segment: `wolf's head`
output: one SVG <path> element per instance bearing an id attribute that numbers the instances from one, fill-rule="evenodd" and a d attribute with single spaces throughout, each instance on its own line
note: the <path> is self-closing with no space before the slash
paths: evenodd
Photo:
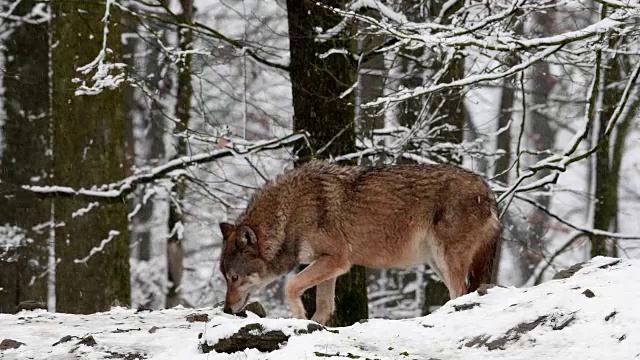
<path id="1" fill-rule="evenodd" d="M 220 269 L 226 280 L 227 286 L 224 310 L 225 313 L 234 314 L 243 310 L 247 303 L 250 294 L 264 287 L 275 279 L 269 272 L 267 264 L 261 256 L 258 247 L 258 239 L 255 232 L 248 225 L 240 225 L 236 226 L 228 223 L 220 223 L 220 227 L 223 237 L 223 243 L 220 261 Z"/>

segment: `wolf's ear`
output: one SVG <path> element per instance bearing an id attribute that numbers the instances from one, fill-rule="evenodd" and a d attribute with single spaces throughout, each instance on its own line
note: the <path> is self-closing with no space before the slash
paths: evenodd
<path id="1" fill-rule="evenodd" d="M 256 235 L 250 227 L 245 225 L 239 227 L 238 235 L 236 239 L 236 245 L 239 250 L 242 250 L 248 246 L 254 245 L 257 241 Z"/>
<path id="2" fill-rule="evenodd" d="M 229 223 L 223 222 L 219 224 L 221 232 L 223 236 L 223 241 L 224 241 L 229 238 L 231 234 L 235 231 L 235 226 Z"/>

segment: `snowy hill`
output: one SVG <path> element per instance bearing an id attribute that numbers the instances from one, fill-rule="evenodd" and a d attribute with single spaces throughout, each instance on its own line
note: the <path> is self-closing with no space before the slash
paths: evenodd
<path id="1" fill-rule="evenodd" d="M 399 320 L 375 319 L 346 328 L 323 329 L 308 321 L 285 319 L 260 319 L 253 315 L 243 319 L 222 314 L 219 309 L 176 309 L 146 312 L 115 308 L 109 312 L 89 315 L 50 314 L 44 311 L 22 312 L 16 315 L 0 315 L 0 340 L 9 339 L 25 344 L 15 349 L 0 350 L 0 359 L 136 359 L 352 359 L 537 359 L 541 358 L 568 359 L 632 359 L 640 357 L 640 312 L 636 306 L 640 295 L 640 261 L 599 257 L 583 265 L 573 276 L 548 282 L 532 288 L 490 288 L 483 296 L 473 293 L 448 303 L 432 315 L 415 319 Z M 288 341 L 272 352 L 263 352 L 254 348 L 234 353 L 201 352 L 217 346 L 220 339 L 235 336 L 244 326 L 255 323 L 239 332 L 245 335 L 288 337 Z M 0 348 L 20 345 L 6 340 Z"/>

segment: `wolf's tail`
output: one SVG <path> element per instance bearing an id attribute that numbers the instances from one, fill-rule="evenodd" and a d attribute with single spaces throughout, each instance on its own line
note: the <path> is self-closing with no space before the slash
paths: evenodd
<path id="1" fill-rule="evenodd" d="M 474 254 L 471 266 L 468 274 L 467 289 L 468 293 L 475 291 L 479 288 L 481 284 L 490 284 L 492 281 L 493 270 L 496 268 L 495 263 L 497 260 L 497 254 L 501 241 L 501 229 L 499 226 L 490 241 L 483 246 Z"/>

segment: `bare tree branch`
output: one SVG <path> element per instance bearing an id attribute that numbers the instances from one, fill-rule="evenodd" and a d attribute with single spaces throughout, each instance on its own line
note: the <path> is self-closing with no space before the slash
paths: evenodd
<path id="1" fill-rule="evenodd" d="M 307 138 L 307 134 L 303 132 L 296 132 L 284 137 L 259 142 L 249 145 L 229 145 L 223 148 L 189 156 L 180 157 L 140 174 L 133 175 L 115 183 L 96 186 L 89 189 L 82 188 L 78 189 L 62 186 L 35 186 L 23 185 L 22 189 L 32 192 L 41 197 L 51 197 L 51 196 L 80 198 L 97 201 L 121 201 L 121 198 L 131 193 L 139 185 L 153 182 L 169 175 L 172 171 L 179 170 L 195 165 L 208 163 L 223 158 L 231 156 L 238 156 L 242 157 L 264 151 L 285 148 Z"/>
<path id="2" fill-rule="evenodd" d="M 526 197 L 519 195 L 515 195 L 516 198 L 533 206 L 537 209 L 542 211 L 557 221 L 585 235 L 594 236 L 603 236 L 623 240 L 636 240 L 640 239 L 640 234 L 628 234 L 618 233 L 606 231 L 595 229 L 591 229 L 584 227 L 576 225 L 564 219 L 560 216 L 552 212 L 548 209 L 535 201 Z"/>

